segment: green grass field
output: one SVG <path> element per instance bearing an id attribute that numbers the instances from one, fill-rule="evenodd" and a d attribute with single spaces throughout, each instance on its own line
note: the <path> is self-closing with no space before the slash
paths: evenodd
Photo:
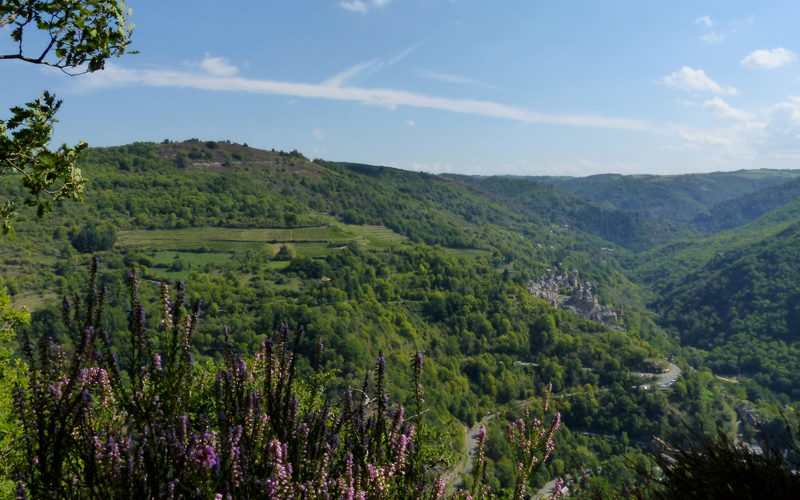
<path id="1" fill-rule="evenodd" d="M 283 244 L 289 244 L 296 254 L 322 258 L 340 246 L 353 242 L 365 247 L 388 248 L 400 244 L 407 239 L 382 226 L 356 226 L 335 223 L 331 225 L 293 229 L 277 228 L 223 228 L 217 227 L 164 230 L 136 230 L 120 231 L 117 245 L 124 248 L 136 247 L 159 251 L 155 261 L 161 265 L 169 265 L 168 260 L 178 253 L 186 260 L 198 265 L 221 260 L 209 258 L 209 255 L 242 251 L 263 249 L 267 246 L 276 251 Z M 196 253 L 198 257 L 189 257 L 189 251 Z M 223 262 L 228 257 L 219 257 Z"/>
<path id="2" fill-rule="evenodd" d="M 221 264 L 229 260 L 232 254 L 227 253 L 212 253 L 190 252 L 164 251 L 156 253 L 153 259 L 153 266 L 168 267 L 172 265 L 176 260 L 180 260 L 192 267 L 202 267 L 208 264 Z"/>
<path id="3" fill-rule="evenodd" d="M 57 294 L 51 291 L 48 291 L 43 294 L 38 292 L 26 292 L 13 296 L 11 303 L 12 307 L 19 309 L 25 308 L 30 311 L 33 311 L 43 306 L 48 303 L 55 301 L 59 298 Z"/>
<path id="4" fill-rule="evenodd" d="M 477 259 L 481 257 L 486 257 L 491 255 L 491 252 L 489 250 L 481 249 L 473 249 L 451 248 L 444 248 L 445 251 L 452 256 L 457 257 L 461 257 L 469 259 Z"/>

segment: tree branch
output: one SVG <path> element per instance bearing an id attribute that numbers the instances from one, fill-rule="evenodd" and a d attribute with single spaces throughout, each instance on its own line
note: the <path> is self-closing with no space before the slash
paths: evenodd
<path id="1" fill-rule="evenodd" d="M 5 20 L 0 19 L 0 29 L 7 25 L 11 23 L 15 22 L 16 18 L 21 14 L 25 7 L 31 0 L 22 0 L 20 5 L 16 12 L 12 14 Z"/>

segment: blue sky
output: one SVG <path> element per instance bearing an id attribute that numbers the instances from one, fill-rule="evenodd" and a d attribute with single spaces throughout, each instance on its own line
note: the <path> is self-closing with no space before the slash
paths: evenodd
<path id="1" fill-rule="evenodd" d="M 135 53 L 109 62 L 105 71 L 77 77 L 12 61 L 0 64 L 0 109 L 6 109 L 50 88 L 64 101 L 55 140 L 73 143 L 81 139 L 98 146 L 167 139 L 227 139 L 263 148 L 298 149 L 309 157 L 387 165 L 406 169 L 474 174 L 585 175 L 600 173 L 677 173 L 758 168 L 800 168 L 800 35 L 797 29 L 800 7 L 796 2 L 607 1 L 603 2 L 466 0 L 152 1 L 132 1 Z M 0 47 L 8 52 L 8 30 L 4 30 Z"/>

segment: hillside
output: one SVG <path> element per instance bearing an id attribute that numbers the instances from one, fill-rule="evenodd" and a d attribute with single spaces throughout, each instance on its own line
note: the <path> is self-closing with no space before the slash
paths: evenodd
<path id="1" fill-rule="evenodd" d="M 578 178 L 568 177 L 548 177 L 534 178 L 563 188 L 590 199 L 604 201 L 619 209 L 644 215 L 653 218 L 688 223 L 716 205 L 765 188 L 778 185 L 800 176 L 800 170 L 775 170 L 761 169 L 701 174 L 669 175 L 630 175 L 604 174 Z"/>
<path id="2" fill-rule="evenodd" d="M 662 299 L 664 323 L 680 332 L 683 344 L 704 348 L 712 353 L 707 361 L 718 373 L 742 375 L 771 390 L 788 395 L 793 400 L 800 400 L 800 355 L 800 292 L 796 286 L 800 275 L 800 266 L 796 258 L 800 237 L 800 224 L 795 223 L 788 228 L 758 243 L 738 248 L 714 259 L 676 284 L 672 292 Z"/>
<path id="3" fill-rule="evenodd" d="M 740 226 L 788 203 L 800 199 L 800 179 L 796 179 L 777 185 L 764 188 L 718 204 L 712 207 L 706 212 L 695 217 L 694 224 L 697 228 L 707 233 L 715 232 Z"/>
<path id="4" fill-rule="evenodd" d="M 683 345 L 699 348 L 709 353 L 695 358 L 695 364 L 712 368 L 716 374 L 742 376 L 741 383 L 748 388 L 750 399 L 770 398 L 770 390 L 796 401 L 800 395 L 796 390 L 798 368 L 796 364 L 799 342 L 796 283 L 800 280 L 800 270 L 796 261 L 800 213 L 800 200 L 793 200 L 744 225 L 700 238 L 675 242 L 637 256 L 627 263 L 639 279 L 653 290 L 653 307 L 662 314 L 661 324 L 675 333 Z"/>
<path id="5" fill-rule="evenodd" d="M 554 224 L 572 226 L 634 252 L 646 250 L 675 239 L 693 234 L 693 230 L 686 225 L 678 223 L 653 219 L 636 213 L 615 208 L 608 200 L 594 201 L 547 183 L 523 179 L 511 179 L 504 177 L 487 177 L 449 176 L 481 192 L 488 193 L 513 204 Z"/>

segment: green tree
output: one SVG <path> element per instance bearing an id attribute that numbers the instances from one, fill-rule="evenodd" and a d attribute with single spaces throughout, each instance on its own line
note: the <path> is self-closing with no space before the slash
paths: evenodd
<path id="1" fill-rule="evenodd" d="M 70 75 L 102 70 L 107 59 L 125 54 L 129 45 L 133 26 L 129 21 L 131 11 L 122 0 L 8 0 L 0 3 L 0 29 L 10 34 L 12 45 L 18 50 L 0 55 L 0 60 L 17 60 L 57 68 Z M 11 108 L 12 117 L 6 121 L 0 120 L 0 175 L 18 174 L 29 194 L 24 204 L 36 207 L 38 217 L 52 209 L 52 201 L 63 199 L 82 200 L 84 180 L 75 164 L 79 155 L 87 146 L 83 141 L 72 147 L 65 144 L 54 150 L 48 148 L 56 120 L 55 115 L 62 103 L 46 90 L 42 96 L 21 106 Z M 4 234 L 14 230 L 11 221 L 16 209 L 14 200 L 7 200 L 0 208 L 0 223 Z"/>
<path id="2" fill-rule="evenodd" d="M 107 250 L 113 247 L 116 242 L 117 237 L 115 228 L 112 226 L 103 226 L 99 227 L 91 226 L 87 226 L 78 232 L 71 240 L 72 246 L 81 253 L 88 253 Z"/>

